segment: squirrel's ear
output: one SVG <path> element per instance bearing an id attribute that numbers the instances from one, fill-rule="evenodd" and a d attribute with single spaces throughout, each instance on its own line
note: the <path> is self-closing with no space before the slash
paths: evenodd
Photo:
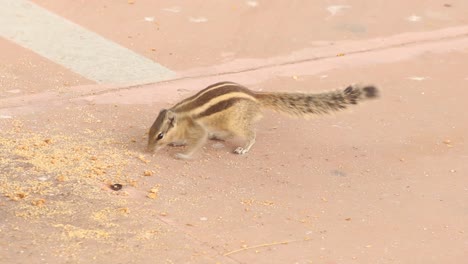
<path id="1" fill-rule="evenodd" d="M 176 119 L 176 115 L 173 111 L 169 110 L 167 110 L 166 114 L 166 118 L 168 119 L 170 124 L 173 126 L 175 123 Z"/>

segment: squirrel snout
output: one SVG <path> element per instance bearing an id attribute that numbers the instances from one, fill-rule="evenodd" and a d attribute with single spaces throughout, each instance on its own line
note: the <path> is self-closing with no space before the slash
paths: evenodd
<path id="1" fill-rule="evenodd" d="M 155 149 L 155 145 L 153 144 L 148 144 L 146 148 L 146 152 L 149 153 L 154 153 Z"/>

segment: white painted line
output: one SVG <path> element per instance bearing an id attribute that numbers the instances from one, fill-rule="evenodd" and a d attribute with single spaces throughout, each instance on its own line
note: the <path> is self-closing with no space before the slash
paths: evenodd
<path id="1" fill-rule="evenodd" d="M 175 73 L 153 61 L 113 42 L 70 21 L 57 15 L 26 0 L 0 0 L 0 36 L 31 50 L 50 60 L 63 66 L 91 80 L 101 83 L 125 85 L 131 85 L 149 83 L 173 78 Z"/>

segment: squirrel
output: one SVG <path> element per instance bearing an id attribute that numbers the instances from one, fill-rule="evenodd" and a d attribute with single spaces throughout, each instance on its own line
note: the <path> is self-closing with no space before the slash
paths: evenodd
<path id="1" fill-rule="evenodd" d="M 345 109 L 348 105 L 352 105 L 364 100 L 378 97 L 379 93 L 378 88 L 370 86 L 351 85 L 344 89 L 320 93 L 297 93 L 263 92 L 253 91 L 239 84 L 232 82 L 220 82 L 209 86 L 194 95 L 183 100 L 168 109 L 162 109 L 150 129 L 149 133 L 147 151 L 152 152 L 168 145 L 187 145 L 185 153 L 177 153 L 175 158 L 188 159 L 200 148 L 202 147 L 208 138 L 223 140 L 235 136 L 244 138 L 246 142 L 244 146 L 237 147 L 233 153 L 244 154 L 248 152 L 255 142 L 256 134 L 252 125 L 262 118 L 262 108 L 268 109 L 292 116 L 305 118 L 319 114 L 324 114 Z"/>

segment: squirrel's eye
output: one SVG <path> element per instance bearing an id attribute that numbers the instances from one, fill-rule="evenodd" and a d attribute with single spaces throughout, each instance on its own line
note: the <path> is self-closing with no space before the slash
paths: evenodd
<path id="1" fill-rule="evenodd" d="M 161 140 L 164 136 L 164 132 L 163 134 L 162 132 L 157 135 L 157 140 Z"/>

